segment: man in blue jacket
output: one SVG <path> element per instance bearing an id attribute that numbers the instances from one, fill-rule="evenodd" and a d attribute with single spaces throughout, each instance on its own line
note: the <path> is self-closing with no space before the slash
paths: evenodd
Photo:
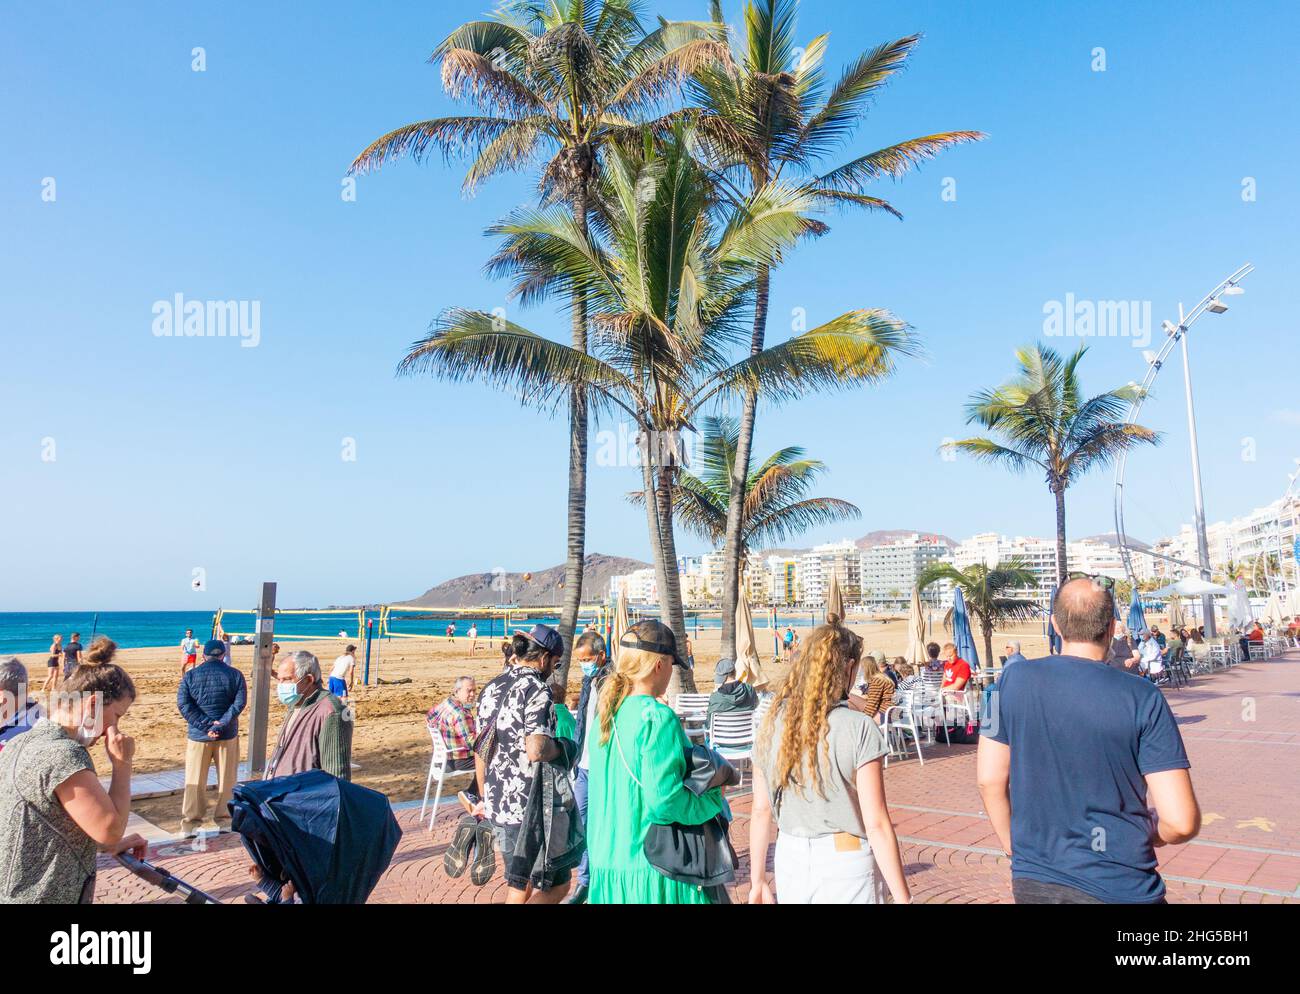
<path id="1" fill-rule="evenodd" d="M 239 757 L 238 742 L 238 717 L 246 705 L 246 687 L 243 673 L 224 661 L 226 647 L 224 641 L 213 639 L 205 644 L 203 662 L 187 671 L 182 678 L 177 695 L 178 708 L 188 725 L 181 831 L 183 837 L 194 836 L 207 821 L 206 789 L 209 771 L 214 761 L 217 767 L 218 793 L 211 819 L 219 830 L 230 828 L 229 803 L 237 777 Z"/>

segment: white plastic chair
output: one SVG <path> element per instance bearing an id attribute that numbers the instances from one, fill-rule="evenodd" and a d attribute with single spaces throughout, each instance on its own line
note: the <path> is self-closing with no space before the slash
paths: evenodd
<path id="1" fill-rule="evenodd" d="M 432 752 L 420 817 L 422 823 L 428 801 L 430 790 L 435 779 L 437 784 L 428 830 L 432 832 L 445 779 L 449 774 L 454 775 L 463 771 L 449 770 L 449 755 L 440 731 L 433 728 L 428 728 L 432 741 Z"/>
<path id="2" fill-rule="evenodd" d="M 887 769 L 890 757 L 896 754 L 903 759 L 907 759 L 907 742 L 903 736 L 910 733 L 920 765 L 924 764 L 919 731 L 914 713 L 911 709 L 910 695 L 904 694 L 901 703 L 892 705 L 884 712 L 882 728 L 889 750 L 885 757 L 884 764 Z"/>
<path id="3" fill-rule="evenodd" d="M 738 711 L 715 713 L 710 720 L 708 731 L 708 740 L 712 748 L 730 762 L 744 761 L 752 763 L 755 734 L 755 711 Z M 743 770 L 740 785 L 743 786 Z"/>
<path id="4" fill-rule="evenodd" d="M 707 712 L 709 695 L 698 693 L 683 693 L 679 694 L 674 705 L 674 711 L 678 716 L 684 730 L 690 739 L 703 739 L 705 735 L 704 724 Z"/>

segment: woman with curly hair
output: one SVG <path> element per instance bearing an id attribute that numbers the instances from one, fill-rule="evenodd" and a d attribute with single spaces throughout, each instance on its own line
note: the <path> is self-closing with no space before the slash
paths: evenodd
<path id="1" fill-rule="evenodd" d="M 851 708 L 846 700 L 860 663 L 863 640 L 835 620 L 813 630 L 762 724 L 755 749 L 753 806 L 751 820 L 751 903 L 773 903 L 774 897 L 764 872 L 774 819 L 778 830 L 775 858 L 776 897 L 783 903 L 884 903 L 884 882 L 896 903 L 910 903 L 911 898 L 885 798 L 881 758 L 888 752 L 883 733 L 872 718 Z"/>
<path id="2" fill-rule="evenodd" d="M 39 720 L 31 730 L 8 744 L 0 757 L 0 903 L 91 903 L 98 850 L 115 853 L 130 849 L 143 858 L 145 840 L 138 835 L 124 836 L 129 813 L 133 740 L 119 730 L 119 723 L 136 698 L 136 688 L 127 672 L 112 662 L 117 645 L 103 636 L 95 641 L 53 699 L 51 717 Z M 103 738 L 113 777 L 107 790 L 100 784 L 88 749 Z"/>

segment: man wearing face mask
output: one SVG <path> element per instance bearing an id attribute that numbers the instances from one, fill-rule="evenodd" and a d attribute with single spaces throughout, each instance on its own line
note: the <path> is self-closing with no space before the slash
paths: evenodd
<path id="1" fill-rule="evenodd" d="M 276 747 L 266 769 L 265 779 L 319 769 L 345 780 L 350 780 L 353 723 L 350 709 L 338 698 L 323 688 L 319 660 L 308 651 L 289 652 L 277 666 L 277 697 L 289 710 L 278 737 Z"/>
<path id="2" fill-rule="evenodd" d="M 610 670 L 605 639 L 597 632 L 593 630 L 582 633 L 574 643 L 571 662 L 579 666 L 583 675 L 576 724 L 576 741 L 579 757 L 574 773 L 573 788 L 579 812 L 585 827 L 588 810 L 589 754 L 587 735 L 597 724 L 596 711 L 600 687 Z M 585 904 L 590 882 L 588 857 L 585 852 L 577 870 L 578 885 L 568 904 Z"/>

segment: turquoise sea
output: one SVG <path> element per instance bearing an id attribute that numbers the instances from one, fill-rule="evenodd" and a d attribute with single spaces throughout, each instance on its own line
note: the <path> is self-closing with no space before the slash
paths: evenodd
<path id="1" fill-rule="evenodd" d="M 65 643 L 75 631 L 87 645 L 93 633 L 107 635 L 124 648 L 178 645 L 188 627 L 202 640 L 212 632 L 213 613 L 209 611 L 159 611 L 113 612 L 76 611 L 72 612 L 0 612 L 0 656 L 46 652 L 54 634 L 63 634 Z M 357 636 L 357 610 L 346 611 L 277 615 L 276 638 L 287 640 L 294 635 L 318 638 L 336 636 L 345 629 L 349 638 Z M 465 635 L 472 624 L 476 624 L 481 638 L 500 637 L 506 633 L 503 617 L 460 615 L 456 617 L 410 619 L 395 611 L 390 617 L 390 629 L 397 633 L 444 635 L 448 624 L 455 623 L 457 635 Z M 540 623 L 556 625 L 559 620 L 552 616 L 530 616 L 521 610 L 511 614 L 510 631 Z M 806 628 L 817 622 L 815 611 L 779 615 L 778 627 Z M 253 622 L 251 614 L 227 615 L 223 624 L 230 634 L 252 633 Z M 687 625 L 690 632 L 720 627 L 720 618 L 716 615 L 688 616 Z M 768 613 L 759 609 L 755 613 L 755 628 L 760 631 L 768 628 Z M 378 620 L 378 613 L 370 610 L 365 617 Z"/>

